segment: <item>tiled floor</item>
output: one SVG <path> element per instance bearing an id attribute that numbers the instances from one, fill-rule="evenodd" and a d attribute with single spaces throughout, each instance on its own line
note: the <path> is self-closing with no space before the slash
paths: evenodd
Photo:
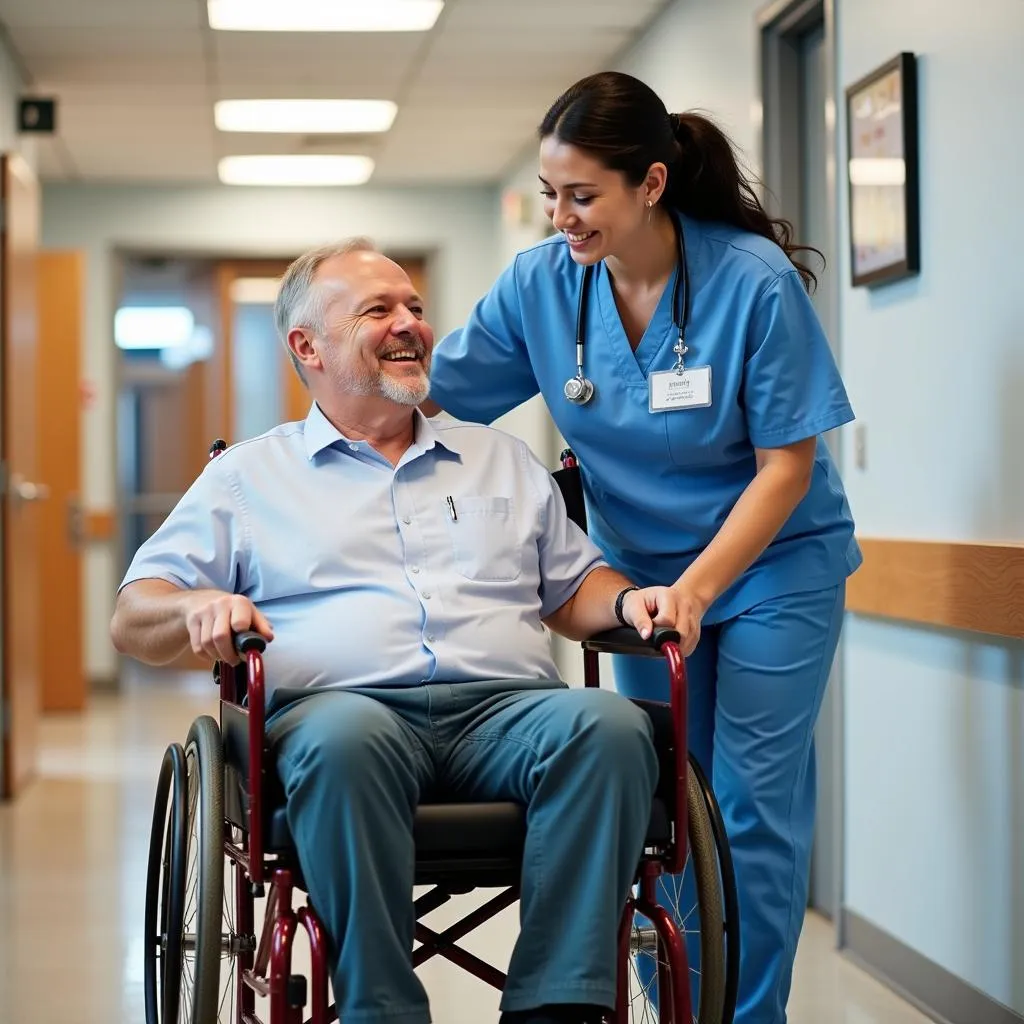
<path id="1" fill-rule="evenodd" d="M 153 786 L 163 747 L 172 740 L 182 740 L 193 717 L 215 709 L 215 691 L 205 675 L 130 682 L 121 698 L 97 697 L 85 716 L 47 718 L 43 728 L 39 778 L 15 805 L 0 807 L 0 1022 L 8 1024 L 142 1024 L 142 1000 L 142 923 L 147 850 Z M 790 1010 L 790 1024 L 924 1024 L 922 1016 L 832 951 L 829 923 L 810 916 L 801 943 Z M 437 1024 L 484 1024 L 497 1019 L 497 996 L 485 987 L 443 963 L 422 968 Z M 514 937 L 514 907 L 466 945 L 500 964 Z"/>

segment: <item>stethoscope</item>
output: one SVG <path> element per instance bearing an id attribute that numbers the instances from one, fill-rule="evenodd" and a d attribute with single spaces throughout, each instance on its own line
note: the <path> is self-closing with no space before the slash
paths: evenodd
<path id="1" fill-rule="evenodd" d="M 678 266 L 673 288 L 672 300 L 673 322 L 678 332 L 678 339 L 672 351 L 677 355 L 676 369 L 681 371 L 683 358 L 688 350 L 685 341 L 685 332 L 690 318 L 690 287 L 683 229 L 676 217 L 671 215 L 678 246 Z M 576 349 L 577 371 L 575 376 L 566 381 L 563 391 L 565 398 L 573 404 L 585 405 L 592 399 L 595 392 L 594 383 L 584 375 L 584 346 L 586 313 L 588 296 L 594 265 L 584 266 L 580 284 L 576 328 Z M 680 309 L 680 293 L 682 289 L 682 309 Z"/>

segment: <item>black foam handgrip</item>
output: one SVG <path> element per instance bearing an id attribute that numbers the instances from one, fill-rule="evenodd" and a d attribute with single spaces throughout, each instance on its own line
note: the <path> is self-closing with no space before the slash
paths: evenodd
<path id="1" fill-rule="evenodd" d="M 254 631 L 242 631 L 234 635 L 234 643 L 235 649 L 239 655 L 243 655 L 251 651 L 256 651 L 261 653 L 265 650 L 267 642 L 265 638 L 260 634 Z"/>
<path id="2" fill-rule="evenodd" d="M 601 652 L 631 654 L 650 657 L 659 657 L 663 644 L 670 642 L 678 643 L 679 635 L 677 631 L 663 627 L 655 627 L 651 637 L 645 640 L 633 627 L 619 627 L 601 632 L 583 641 L 583 648 Z"/>
<path id="3" fill-rule="evenodd" d="M 678 644 L 680 640 L 680 634 L 676 630 L 665 627 L 655 627 L 649 642 L 653 646 L 659 650 L 666 643 L 670 642 Z"/>

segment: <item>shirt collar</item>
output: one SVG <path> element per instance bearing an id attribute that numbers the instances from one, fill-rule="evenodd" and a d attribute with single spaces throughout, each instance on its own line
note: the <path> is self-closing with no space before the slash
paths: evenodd
<path id="1" fill-rule="evenodd" d="M 304 423 L 304 435 L 307 457 L 311 461 L 322 451 L 332 446 L 338 447 L 341 451 L 348 451 L 347 446 L 351 443 L 351 439 L 344 436 L 329 420 L 323 413 L 318 404 L 314 402 Z M 417 408 L 413 410 L 414 424 L 414 445 L 424 452 L 433 448 L 437 445 L 458 456 L 462 454 L 459 448 L 447 438 L 443 439 L 428 419 Z"/>

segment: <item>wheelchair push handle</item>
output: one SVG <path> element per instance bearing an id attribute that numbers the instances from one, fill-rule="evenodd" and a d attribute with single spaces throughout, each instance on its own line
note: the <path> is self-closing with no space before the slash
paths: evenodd
<path id="1" fill-rule="evenodd" d="M 234 646 L 236 651 L 240 656 L 244 656 L 251 651 L 255 651 L 261 653 L 265 650 L 267 643 L 266 639 L 260 634 L 254 631 L 242 631 L 234 635 Z"/>
<path id="2" fill-rule="evenodd" d="M 601 632 L 582 642 L 584 649 L 601 653 L 627 654 L 651 658 L 662 657 L 663 649 L 667 644 L 679 644 L 680 638 L 678 631 L 664 627 L 655 627 L 650 637 L 646 639 L 642 638 L 636 628 L 630 627 L 619 627 Z"/>
<path id="3" fill-rule="evenodd" d="M 665 627 L 654 627 L 652 635 L 647 642 L 656 650 L 660 650 L 667 643 L 679 643 L 681 638 L 679 632 L 673 629 Z"/>

